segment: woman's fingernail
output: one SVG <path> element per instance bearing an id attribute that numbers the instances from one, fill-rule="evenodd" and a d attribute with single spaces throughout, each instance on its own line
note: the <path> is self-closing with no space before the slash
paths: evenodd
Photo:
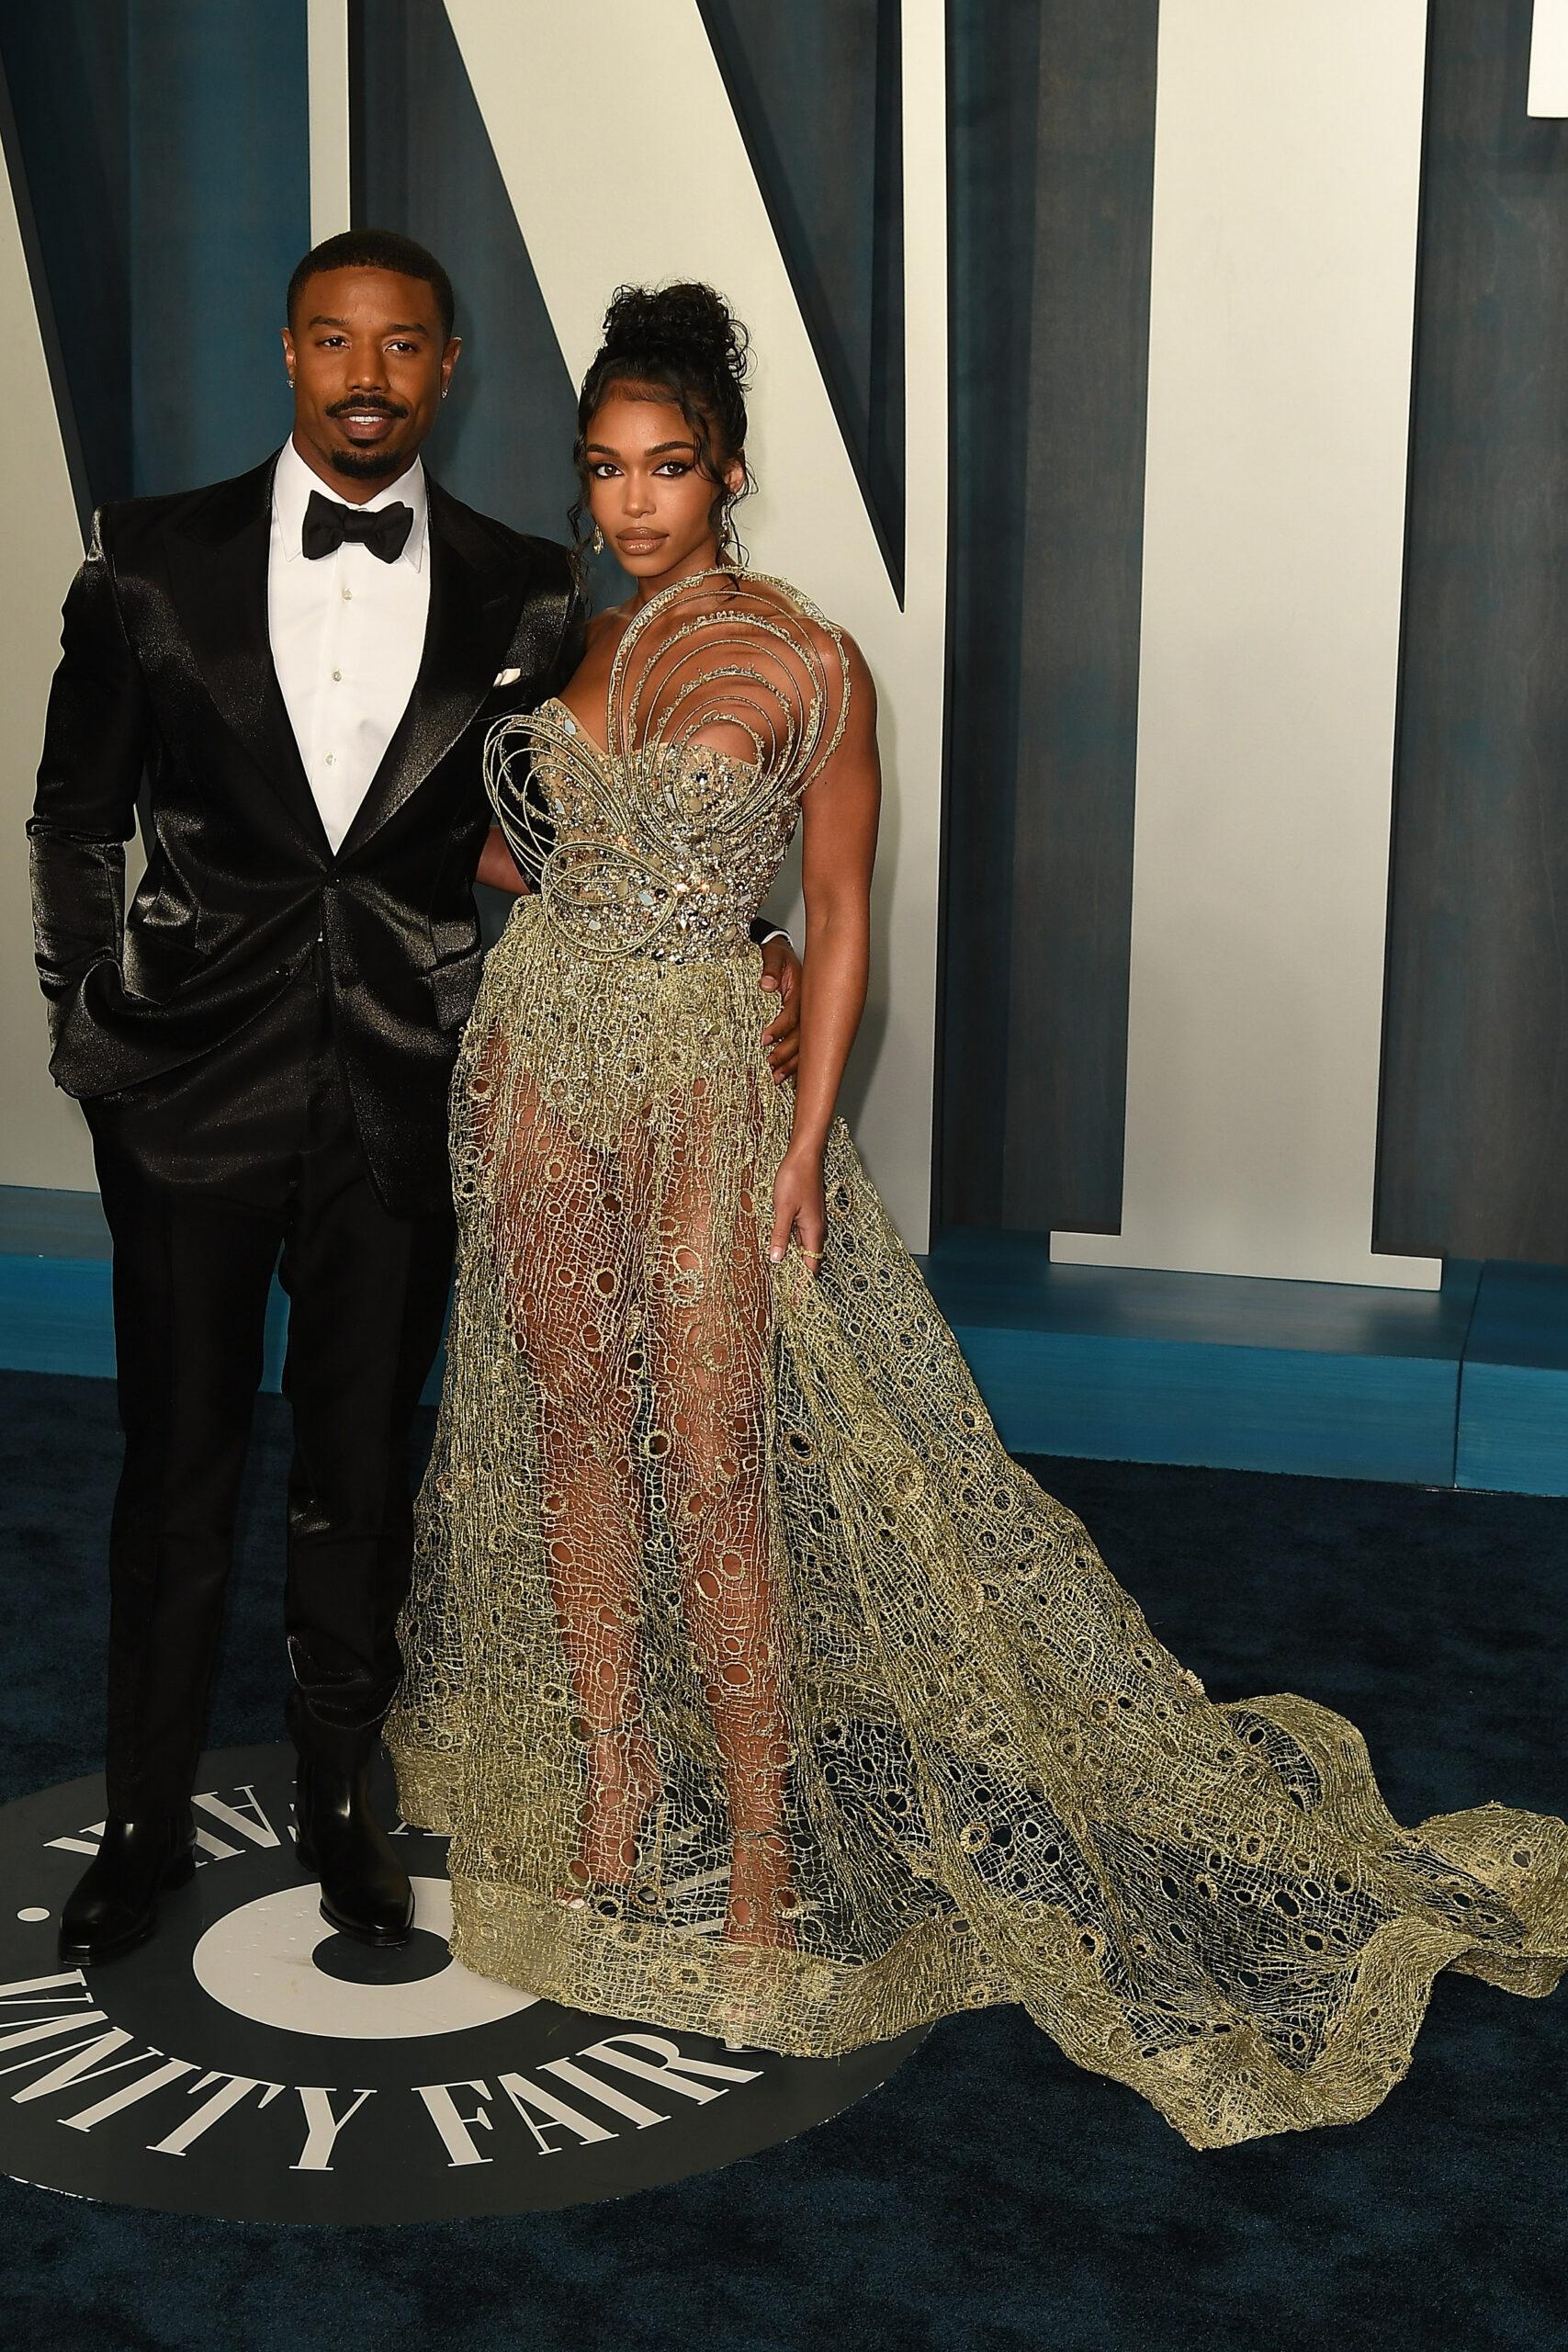
<path id="1" fill-rule="evenodd" d="M 770 1251 L 771 1262 L 776 1264 L 780 1262 L 782 1258 L 782 1252 L 775 1248 Z"/>

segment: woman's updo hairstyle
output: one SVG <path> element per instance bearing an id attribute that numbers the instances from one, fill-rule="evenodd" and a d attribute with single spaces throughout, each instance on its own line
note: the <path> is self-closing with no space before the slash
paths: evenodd
<path id="1" fill-rule="evenodd" d="M 614 293 L 604 319 L 601 346 L 583 379 L 579 403 L 574 456 L 581 490 L 569 515 L 580 571 L 592 536 L 589 525 L 590 474 L 584 450 L 593 418 L 612 389 L 663 398 L 679 407 L 694 436 L 697 468 L 716 487 L 710 514 L 722 564 L 743 570 L 747 556 L 733 524 L 733 508 L 755 487 L 745 459 L 747 416 L 744 389 L 749 370 L 750 336 L 719 294 L 703 283 L 677 283 L 658 289 L 624 285 Z M 745 476 L 739 492 L 729 490 L 724 470 L 739 459 Z"/>

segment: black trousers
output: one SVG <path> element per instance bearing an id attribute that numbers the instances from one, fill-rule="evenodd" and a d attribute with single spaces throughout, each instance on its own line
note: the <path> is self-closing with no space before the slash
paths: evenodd
<path id="1" fill-rule="evenodd" d="M 452 1216 L 395 1217 L 380 1204 L 362 1152 L 314 965 L 307 963 L 279 1012 L 185 1074 L 86 1106 L 114 1252 L 114 1307 L 124 1461 L 111 1529 L 107 1795 L 115 1815 L 171 1812 L 189 1800 L 199 1755 L 217 1657 L 272 1273 L 277 1268 L 290 1301 L 285 1385 L 293 1420 L 284 1623 L 294 1683 L 288 1718 L 297 1744 L 326 1759 L 351 1761 L 371 1746 L 400 1679 L 395 1624 L 412 1573 L 412 1419 L 440 1340 L 454 1247 Z"/>

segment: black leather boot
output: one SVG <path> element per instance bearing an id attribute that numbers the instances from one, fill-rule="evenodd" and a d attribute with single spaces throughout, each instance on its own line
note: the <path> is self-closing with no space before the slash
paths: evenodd
<path id="1" fill-rule="evenodd" d="M 177 1814 L 107 1820 L 99 1852 L 64 1904 L 58 1947 L 62 1963 L 72 1966 L 97 1965 L 133 1949 L 154 1931 L 160 1893 L 190 1881 L 196 1868 L 194 1821 L 188 1806 Z"/>
<path id="2" fill-rule="evenodd" d="M 301 1867 L 321 1883 L 321 1916 L 343 1934 L 377 1948 L 394 1948 L 409 1941 L 415 1906 L 409 1879 L 387 1832 L 374 1815 L 369 1796 L 372 1753 L 354 1762 L 299 1754 L 296 1784 L 297 1851 Z"/>

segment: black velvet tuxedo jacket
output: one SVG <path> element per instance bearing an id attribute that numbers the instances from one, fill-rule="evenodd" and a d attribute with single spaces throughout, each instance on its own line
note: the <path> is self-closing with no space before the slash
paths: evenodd
<path id="1" fill-rule="evenodd" d="M 74 1097 L 155 1096 L 160 1080 L 205 1056 L 220 1089 L 224 1044 L 240 1026 L 273 1018 L 318 940 L 344 1078 L 377 1191 L 396 1215 L 430 1214 L 449 1203 L 445 1100 L 458 1036 L 478 987 L 482 953 L 470 883 L 491 816 L 481 783 L 484 735 L 500 716 L 530 708 L 566 681 L 581 652 L 581 615 L 563 548 L 512 531 L 428 483 L 429 616 L 423 659 L 408 707 L 345 838 L 333 854 L 309 787 L 271 659 L 266 608 L 273 459 L 247 474 L 204 490 L 106 507 L 65 605 L 62 658 L 53 684 L 30 836 L 38 968 L 51 1010 L 51 1074 Z M 124 853 L 141 798 L 148 869 L 123 920 Z"/>

